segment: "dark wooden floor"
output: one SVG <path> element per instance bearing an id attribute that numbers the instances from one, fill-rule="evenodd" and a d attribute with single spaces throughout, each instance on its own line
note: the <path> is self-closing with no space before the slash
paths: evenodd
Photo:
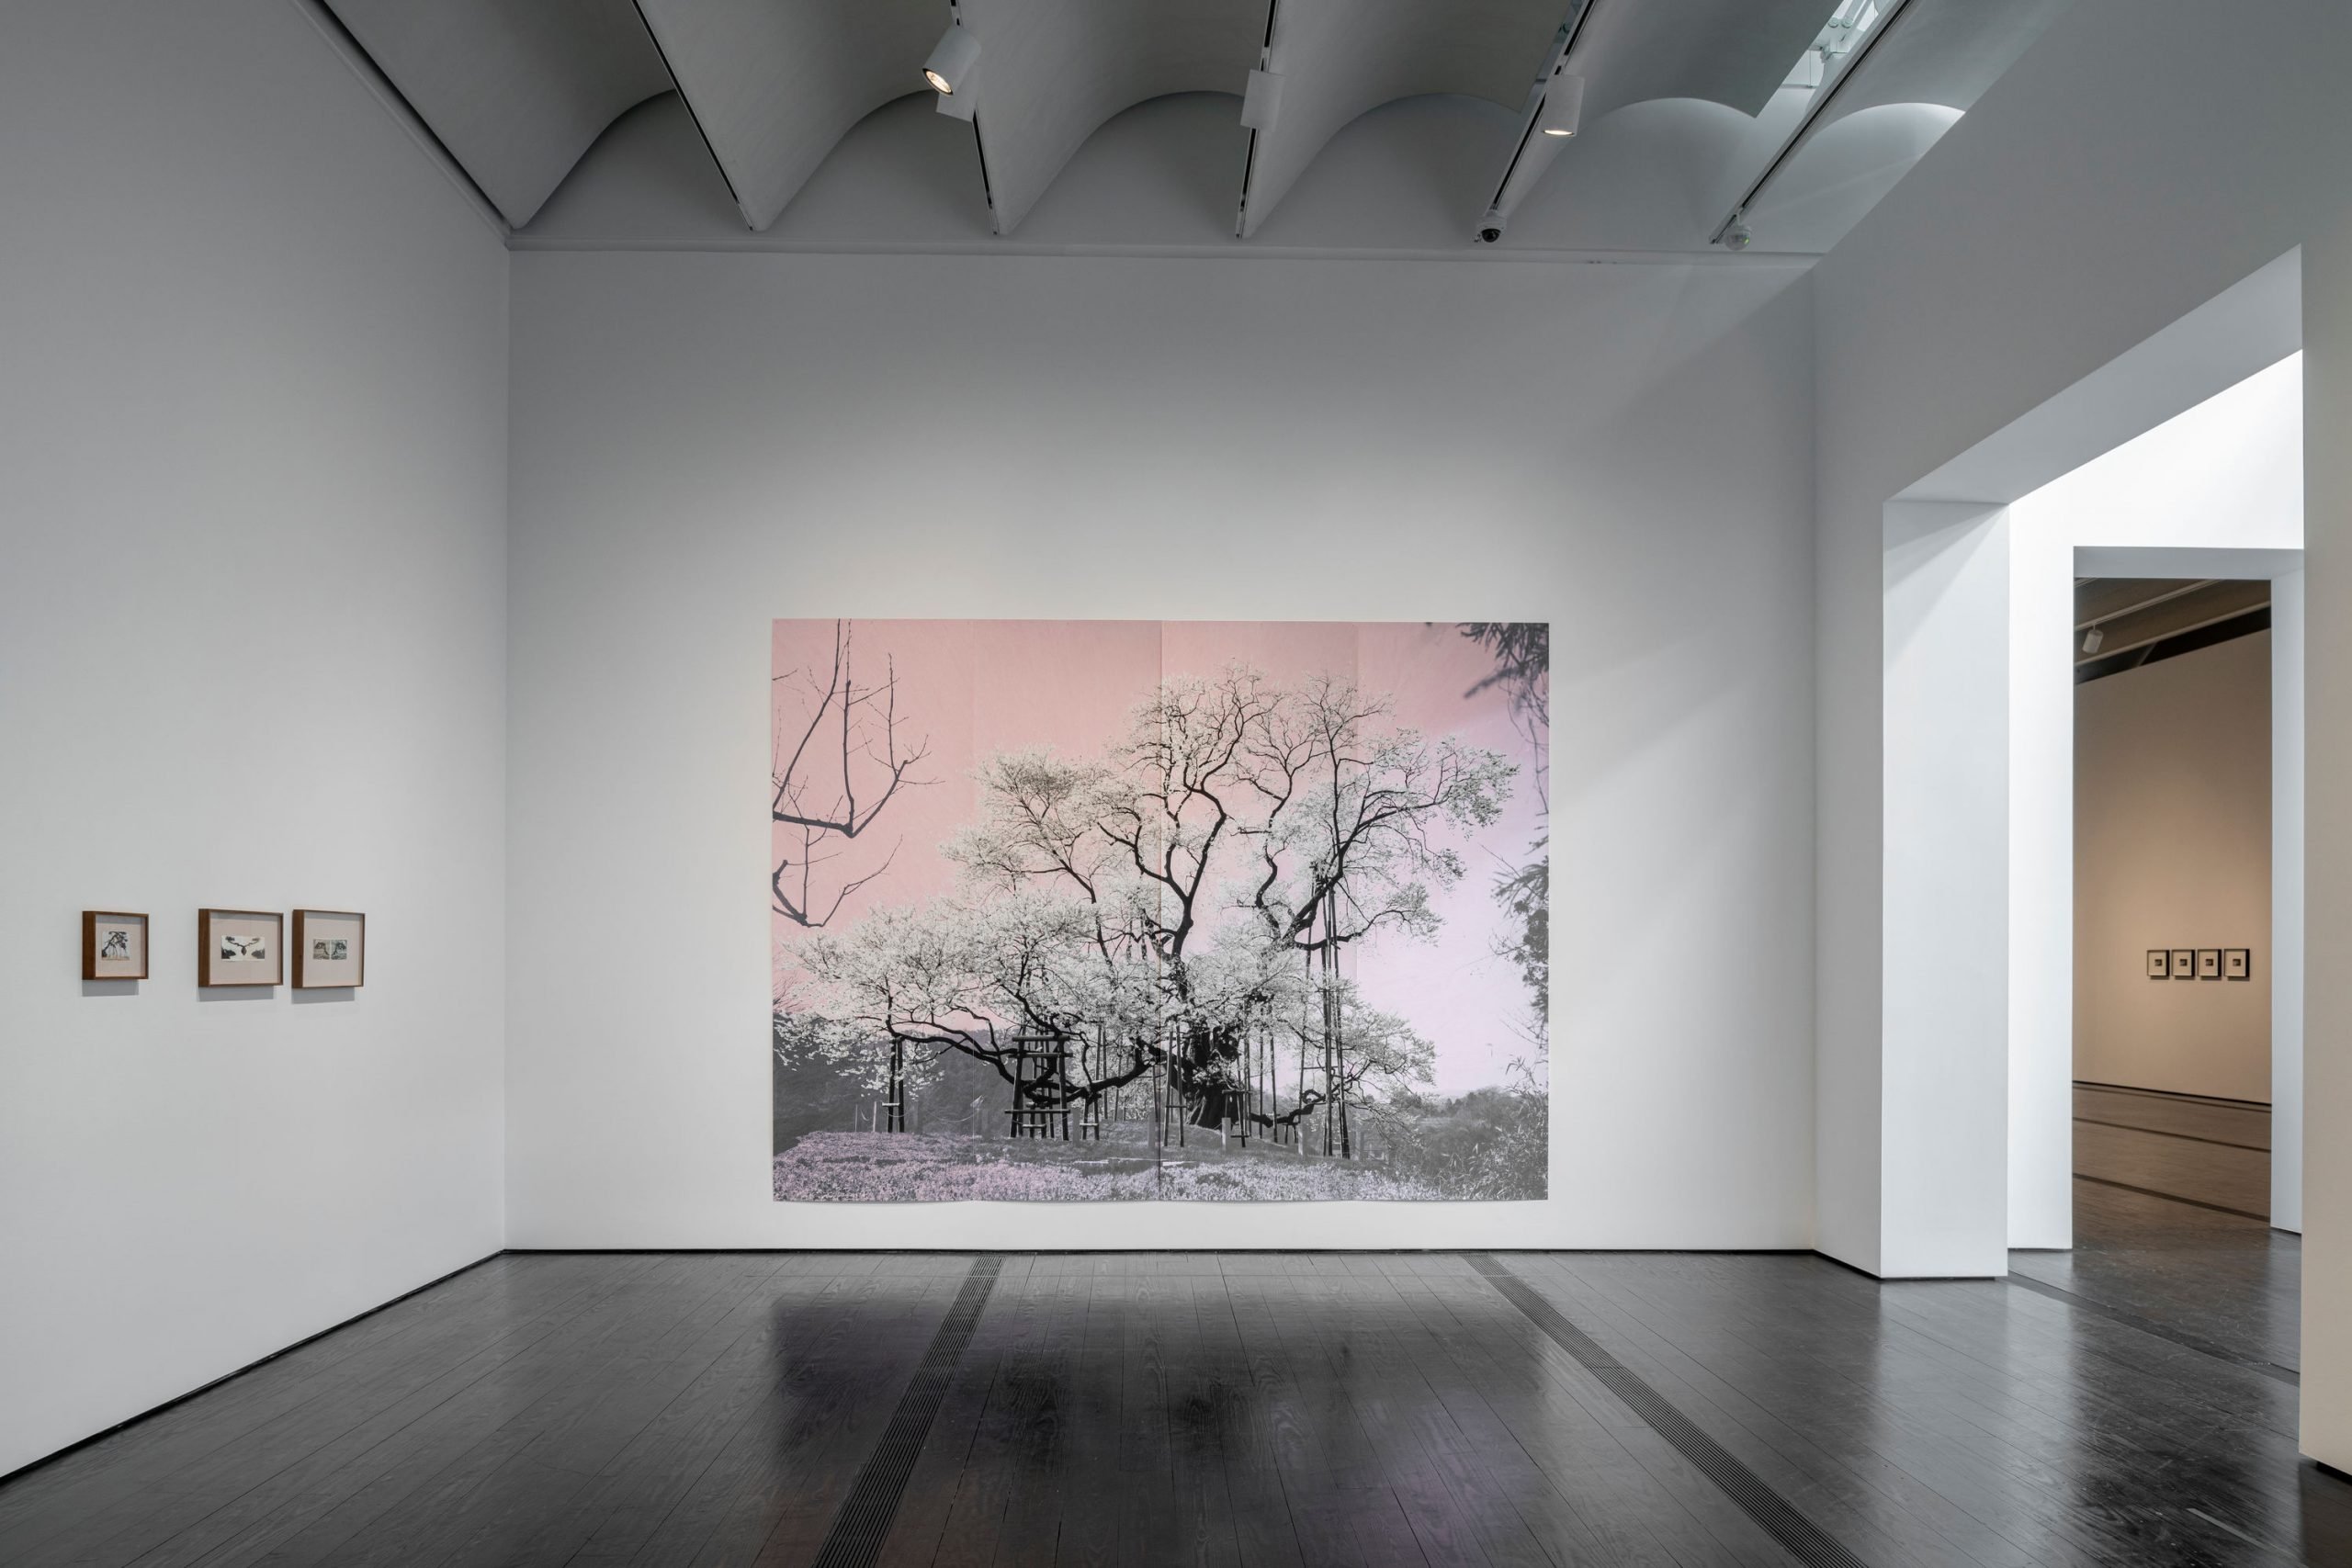
<path id="1" fill-rule="evenodd" d="M 2290 1371 L 2299 1367 L 2300 1239 L 2267 1226 L 2268 1175 L 2269 1114 L 2265 1109 L 2086 1087 L 2076 1089 L 2076 1247 L 2073 1252 L 2013 1254 L 2012 1268 L 2021 1275 L 2075 1293 L 2204 1345 Z"/>
<path id="2" fill-rule="evenodd" d="M 2167 1194 L 2249 1218 L 2268 1218 L 2270 1114 L 2267 1107 L 2080 1084 L 2075 1086 L 2075 1169 L 2095 1184 Z"/>
<path id="3" fill-rule="evenodd" d="M 503 1257 L 0 1488 L 0 1563 L 28 1564 L 810 1563 L 968 1274 L 971 1258 L 851 1254 Z M 1008 1257 L 919 1450 L 879 1562 L 894 1564 L 1786 1564 L 1795 1561 L 1672 1440 L 1463 1257 L 1445 1255 L 1148 1255 Z M 2214 1277 L 2275 1286 L 2260 1223 L 2087 1183 L 2082 1252 L 2019 1257 L 2039 1281 L 1883 1284 L 1805 1256 L 1498 1254 L 1498 1262 L 1794 1511 L 1863 1562 L 1883 1565 L 2352 1563 L 2352 1487 L 2296 1460 L 2292 1376 L 2273 1366 L 2260 1313 L 2197 1314 Z"/>

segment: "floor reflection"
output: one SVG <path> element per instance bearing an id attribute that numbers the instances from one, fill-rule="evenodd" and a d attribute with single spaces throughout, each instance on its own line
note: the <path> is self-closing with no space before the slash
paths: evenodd
<path id="1" fill-rule="evenodd" d="M 2278 1282 L 2241 1233 L 2134 1214 L 2101 1191 L 2086 1201 L 2084 1254 L 2067 1261 L 2066 1288 L 2131 1298 L 2154 1327 L 2134 1326 L 2115 1306 L 1996 1280 L 1882 1283 L 1815 1255 L 1565 1254 L 1261 1254 L 1003 1255 L 977 1318 L 950 1314 L 984 1272 L 970 1256 L 818 1254 L 504 1257 L 0 1487 L 0 1562 L 29 1563 L 811 1563 L 850 1529 L 890 1454 L 899 1461 L 858 1560 L 892 1564 L 1765 1564 L 1794 1562 L 1725 1470 L 1872 1568 L 2021 1568 L 2030 1564 L 2352 1563 L 2352 1486 L 2297 1460 L 2293 1382 L 2154 1331 L 2159 1312 L 2217 1335 L 2262 1319 L 2196 1301 L 2208 1276 L 2178 1259 L 2211 1253 L 2253 1302 Z M 2135 1275 L 2135 1250 L 2175 1259 Z"/>

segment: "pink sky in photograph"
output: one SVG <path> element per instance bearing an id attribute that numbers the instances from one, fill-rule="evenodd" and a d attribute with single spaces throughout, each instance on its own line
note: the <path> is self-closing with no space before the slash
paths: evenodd
<path id="1" fill-rule="evenodd" d="M 1164 678 L 1209 677 L 1239 661 L 1284 684 L 1324 672 L 1395 699 L 1391 723 L 1497 750 L 1521 768 L 1500 820 L 1468 842 L 1456 840 L 1468 872 L 1454 888 L 1432 892 L 1443 925 L 1432 942 L 1383 934 L 1352 946 L 1349 966 L 1371 1004 L 1401 1015 L 1437 1046 L 1436 1088 L 1447 1095 L 1505 1080 L 1510 1060 L 1529 1051 L 1516 1032 L 1528 998 L 1515 968 L 1494 952 L 1510 929 L 1490 891 L 1494 876 L 1519 864 L 1540 830 L 1529 743 L 1513 726 L 1502 689 L 1464 696 L 1492 668 L 1489 656 L 1450 624 L 1392 623 L 864 620 L 850 625 L 853 673 L 861 691 L 895 674 L 901 747 L 923 744 L 929 753 L 867 832 L 820 870 L 819 909 L 842 883 L 889 867 L 843 901 L 829 929 L 842 932 L 876 906 L 920 903 L 954 889 L 958 873 L 939 848 L 978 815 L 975 771 L 991 753 L 1043 746 L 1073 757 L 1099 756 L 1125 731 L 1130 712 Z M 832 667 L 836 622 L 786 619 L 773 624 L 773 716 L 778 760 L 797 741 Z M 778 981 L 788 982 L 799 928 L 776 916 Z M 861 760 L 853 773 L 867 796 L 880 771 Z M 838 782 L 839 730 L 827 754 L 821 732 L 808 754 L 828 756 Z"/>

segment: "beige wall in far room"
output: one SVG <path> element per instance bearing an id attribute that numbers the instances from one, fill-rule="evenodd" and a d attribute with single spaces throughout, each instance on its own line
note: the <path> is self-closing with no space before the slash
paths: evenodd
<path id="1" fill-rule="evenodd" d="M 2084 684 L 2076 689 L 2075 1074 L 2077 1079 L 2264 1102 L 2270 1100 L 2270 636 L 2263 632 Z M 2145 953 L 2164 947 L 2251 948 L 2251 982 L 2154 980 L 2145 976 Z"/>

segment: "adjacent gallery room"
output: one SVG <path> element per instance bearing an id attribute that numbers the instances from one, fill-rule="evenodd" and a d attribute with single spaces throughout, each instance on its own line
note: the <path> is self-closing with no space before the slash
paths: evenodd
<path id="1" fill-rule="evenodd" d="M 2280 1370 L 2299 1365 L 2294 1219 L 2273 1212 L 2272 998 L 2256 974 L 2275 963 L 2279 945 L 2272 931 L 2271 594 L 2267 580 L 2084 579 L 2075 588 L 2083 639 L 2076 649 L 2075 1012 L 2074 1105 L 2075 1234 L 2071 1250 L 2012 1258 L 2012 1270 L 2061 1287 L 2158 1305 L 2174 1296 L 2178 1327 Z"/>
<path id="2" fill-rule="evenodd" d="M 0 1562 L 14 1564 L 1867 1564 L 1879 1568 L 2352 1562 L 2352 7 L 2301 0 L 20 0 L 0 39 Z"/>

